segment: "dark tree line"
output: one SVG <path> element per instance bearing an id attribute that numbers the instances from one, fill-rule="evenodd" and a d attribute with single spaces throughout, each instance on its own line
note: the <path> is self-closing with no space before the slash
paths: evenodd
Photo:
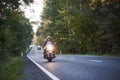
<path id="1" fill-rule="evenodd" d="M 24 16 L 23 14 L 18 8 L 20 4 L 18 1 L 20 0 L 0 0 L 0 59 L 2 59 L 9 55 L 15 56 L 20 55 L 21 52 L 25 52 L 32 39 L 32 27 L 29 22 Z"/>
<path id="2" fill-rule="evenodd" d="M 119 54 L 120 52 L 120 9 L 120 0 L 46 0 L 46 6 L 44 7 L 44 11 L 42 16 L 43 22 L 41 23 L 42 25 L 38 31 L 38 33 L 40 36 L 40 38 L 44 38 L 48 35 L 51 35 L 53 38 L 57 43 L 58 49 L 58 53 L 61 49 L 63 53 L 89 53 L 93 52 L 103 54 L 108 53 L 115 54 Z"/>
<path id="3" fill-rule="evenodd" d="M 98 31 L 97 30 L 98 34 L 98 48 L 100 53 L 118 53 L 119 55 L 120 49 L 120 22 L 119 24 L 120 20 L 120 0 L 107 0 L 109 1 L 103 0 L 105 1 L 101 2 L 99 0 L 94 3 L 92 3 L 92 7 L 94 8 L 93 11 L 93 15 L 94 13 L 97 19 Z"/>

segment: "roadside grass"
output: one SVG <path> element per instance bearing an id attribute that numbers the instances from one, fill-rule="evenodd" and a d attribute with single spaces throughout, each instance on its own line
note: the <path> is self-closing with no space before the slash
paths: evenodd
<path id="1" fill-rule="evenodd" d="M 23 57 L 17 57 L 15 58 L 11 58 L 5 61 L 3 62 L 5 63 L 1 62 L 0 65 L 0 80 L 22 80 L 23 74 L 22 73 L 23 61 Z"/>
<path id="2" fill-rule="evenodd" d="M 120 57 L 120 53 L 112 53 L 114 54 L 110 53 L 105 53 L 103 54 L 92 52 L 88 53 L 83 53 L 85 54 L 81 53 L 74 53 L 76 54 L 72 53 L 66 54 L 65 53 L 59 54 L 57 55 L 77 55 L 90 56 L 107 56 L 116 57 Z"/>
<path id="3" fill-rule="evenodd" d="M 89 53 L 84 55 L 93 56 L 107 56 L 116 57 L 120 57 L 120 54 L 116 53 L 112 54 L 106 53 L 102 54 L 96 53 Z"/>
<path id="4" fill-rule="evenodd" d="M 116 57 L 120 57 L 120 54 L 116 53 L 118 54 L 105 54 L 102 56 L 111 56 Z"/>

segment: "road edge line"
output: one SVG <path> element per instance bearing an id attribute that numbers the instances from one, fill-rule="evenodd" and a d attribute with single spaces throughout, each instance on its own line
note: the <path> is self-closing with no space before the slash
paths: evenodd
<path id="1" fill-rule="evenodd" d="M 39 68 L 44 72 L 53 80 L 61 80 L 58 78 L 47 70 L 37 63 L 31 58 L 27 55 L 28 58 Z"/>

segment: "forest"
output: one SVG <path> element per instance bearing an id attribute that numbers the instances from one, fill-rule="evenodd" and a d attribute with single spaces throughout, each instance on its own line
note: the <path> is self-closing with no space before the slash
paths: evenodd
<path id="1" fill-rule="evenodd" d="M 40 25 L 35 36 L 39 42 L 38 44 L 42 45 L 43 44 L 46 37 L 47 36 L 51 36 L 54 42 L 56 42 L 56 46 L 57 54 L 63 54 L 84 55 L 88 54 L 99 55 L 120 56 L 120 0 L 44 0 L 44 7 L 42 15 L 41 14 L 42 19 L 41 26 Z M 24 1 L 27 6 L 35 0 L 0 0 L 0 80 L 22 80 L 23 76 L 23 67 L 25 63 L 26 65 L 25 59 L 26 61 L 25 56 L 30 45 L 33 39 L 33 31 L 32 26 L 29 19 L 26 18 L 24 14 L 18 7 L 22 4 L 18 1 Z M 117 57 L 117 60 L 113 61 L 112 66 L 105 68 L 109 68 L 112 69 L 113 65 L 118 63 L 118 59 Z M 117 69 L 111 71 L 115 72 L 114 71 L 118 72 L 119 70 Z M 24 55 L 20 57 L 22 52 Z M 112 60 L 110 59 L 109 59 L 111 64 Z M 107 64 L 104 65 L 108 65 L 108 62 Z M 46 61 L 45 64 L 47 64 Z M 59 62 L 56 63 L 59 64 Z M 92 67 L 94 67 L 93 64 Z"/>
<path id="2" fill-rule="evenodd" d="M 120 53 L 120 0 L 44 0 L 45 4 L 43 12 L 41 18 L 42 16 L 42 21 L 41 25 L 38 30 L 37 33 L 40 39 L 40 44 L 43 44 L 44 39 L 49 35 L 53 37 L 51 38 L 58 44 L 56 45 L 58 53 L 61 51 L 62 53 L 69 54 L 69 53 L 76 54 L 85 54 L 89 53 L 102 54 L 112 54 L 119 55 Z M 33 35 L 32 36 L 33 31 L 31 26 L 29 20 L 25 18 L 24 13 L 19 10 L 19 4 L 20 6 L 19 0 L 1 0 L 0 3 L 0 59 L 1 59 L 9 55 L 20 55 L 21 52 L 25 52 L 29 45 L 30 45 Z M 29 5 L 33 0 L 23 0 L 25 3 Z"/>
<path id="3" fill-rule="evenodd" d="M 57 49 L 58 53 L 61 52 L 67 54 L 85 54 L 94 53 L 100 55 L 106 54 L 119 55 L 120 53 L 120 0 L 45 0 L 45 5 L 43 13 L 41 17 L 42 17 L 42 21 L 41 25 L 43 25 L 38 29 L 37 34 L 39 36 L 40 40 L 40 44 L 42 44 L 44 40 L 45 37 L 49 35 L 53 37 L 52 38 L 57 44 Z"/>
<path id="4" fill-rule="evenodd" d="M 30 44 L 32 40 L 32 36 L 33 37 L 31 33 L 33 33 L 32 26 L 30 24 L 28 19 L 26 19 L 23 13 L 23 12 L 20 11 L 19 6 L 20 5 L 19 0 L 0 0 L 0 61 L 5 59 L 6 58 L 10 56 L 18 56 L 22 53 L 25 53 L 26 50 Z M 25 0 L 26 4 L 27 4 L 31 3 L 29 1 Z"/>

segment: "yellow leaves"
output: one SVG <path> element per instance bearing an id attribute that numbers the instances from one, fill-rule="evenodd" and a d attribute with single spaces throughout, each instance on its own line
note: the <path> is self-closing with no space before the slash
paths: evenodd
<path id="1" fill-rule="evenodd" d="M 105 3 L 103 2 L 107 2 L 107 0 L 92 0 L 92 3 L 95 4 L 99 1 L 100 2 Z"/>
<path id="2" fill-rule="evenodd" d="M 61 14 L 63 14 L 67 11 L 64 9 L 63 10 L 59 10 L 57 11 Z"/>
<path id="3" fill-rule="evenodd" d="M 44 25 L 47 26 L 52 23 L 52 20 L 48 19 L 45 19 L 44 21 Z"/>

